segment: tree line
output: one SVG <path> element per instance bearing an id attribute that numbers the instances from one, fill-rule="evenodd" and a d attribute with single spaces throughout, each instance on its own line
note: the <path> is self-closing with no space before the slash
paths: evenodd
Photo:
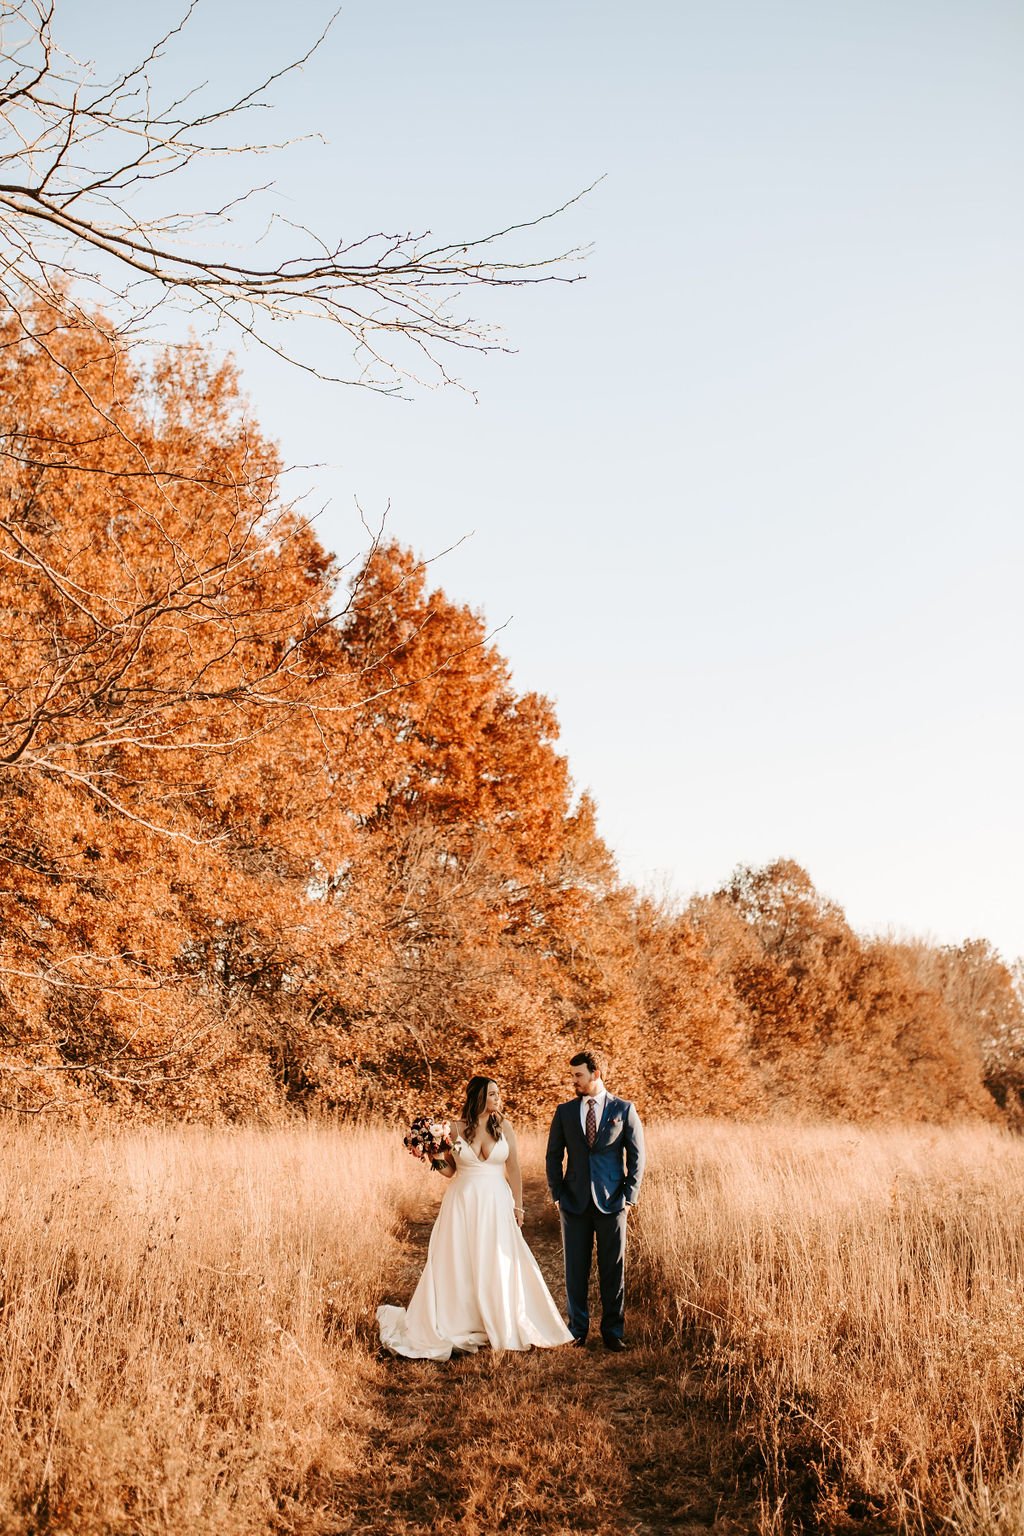
<path id="1" fill-rule="evenodd" d="M 1023 977 L 982 940 L 948 947 L 858 935 L 794 862 L 738 870 L 717 890 L 681 905 L 658 901 L 623 882 L 597 830 L 595 804 L 574 791 L 550 701 L 518 690 L 481 617 L 434 586 L 429 566 L 383 535 L 344 568 L 283 493 L 279 456 L 246 411 L 233 368 L 194 343 L 145 366 L 116 328 L 40 299 L 0 313 L 0 1102 L 10 1112 L 272 1120 L 292 1112 L 395 1113 L 444 1102 L 473 1071 L 495 1072 L 520 1115 L 540 1114 L 562 1088 L 567 1054 L 594 1045 L 647 1113 L 939 1120 L 1019 1113 L 1024 1022 Z"/>

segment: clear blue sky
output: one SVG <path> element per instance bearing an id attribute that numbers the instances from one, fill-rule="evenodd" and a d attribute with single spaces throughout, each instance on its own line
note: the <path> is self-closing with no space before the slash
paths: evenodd
<path id="1" fill-rule="evenodd" d="M 426 555 L 474 534 L 435 568 L 439 583 L 497 624 L 518 685 L 553 697 L 576 784 L 592 791 L 624 876 L 687 893 L 719 884 L 737 863 L 794 857 L 863 931 L 891 928 L 951 941 L 984 934 L 1009 957 L 1024 953 L 1024 731 L 1021 706 L 1024 407 L 1024 10 L 999 3 L 668 3 L 372 4 L 352 0 L 312 64 L 278 90 L 264 135 L 319 129 L 328 139 L 254 168 L 278 179 L 278 209 L 328 234 L 430 226 L 439 237 L 487 230 L 544 211 L 604 173 L 602 185 L 546 236 L 552 246 L 594 241 L 585 283 L 496 297 L 486 307 L 518 352 L 465 365 L 480 404 L 451 389 L 404 404 L 315 383 L 255 355 L 244 366 L 257 416 L 291 461 L 322 466 L 295 479 L 312 490 L 325 543 L 346 557 L 360 545 L 356 497 L 372 520 L 391 501 L 391 532 Z M 174 55 L 170 78 L 246 83 L 308 43 L 330 11 L 327 5 L 206 0 Z M 63 36 L 107 71 L 177 8 L 65 0 Z M 331 341 L 308 338 L 329 366 Z"/>

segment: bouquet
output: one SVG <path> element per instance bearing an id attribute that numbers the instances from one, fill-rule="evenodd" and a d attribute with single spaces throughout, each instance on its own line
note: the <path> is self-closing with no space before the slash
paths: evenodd
<path id="1" fill-rule="evenodd" d="M 454 1142 L 449 1121 L 421 1115 L 413 1120 L 408 1133 L 404 1136 L 404 1143 L 414 1158 L 429 1161 L 433 1169 L 443 1163 L 445 1153 L 452 1149 Z"/>

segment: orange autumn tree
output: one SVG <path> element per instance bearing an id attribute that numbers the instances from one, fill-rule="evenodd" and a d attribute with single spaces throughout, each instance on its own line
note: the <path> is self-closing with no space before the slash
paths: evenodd
<path id="1" fill-rule="evenodd" d="M 488 641 L 481 618 L 427 587 L 424 570 L 407 551 L 395 545 L 376 550 L 362 573 L 343 636 L 350 666 L 370 692 L 356 725 L 373 743 L 378 775 L 372 811 L 363 819 L 363 870 L 388 873 L 381 926 L 389 941 L 380 1001 L 391 1035 L 386 1057 L 362 1060 L 368 1079 L 401 1080 L 408 1095 L 485 1070 L 500 1072 L 514 1102 L 557 1090 L 577 1037 L 567 1026 L 575 1017 L 560 978 L 560 956 L 573 932 L 582 935 L 593 900 L 592 878 L 601 889 L 614 877 L 610 859 L 597 837 L 588 803 L 573 807 L 567 764 L 554 748 L 558 722 L 547 699 L 514 691 L 507 662 Z"/>
<path id="2" fill-rule="evenodd" d="M 275 1099 L 266 1050 L 249 1048 L 254 1013 L 236 1006 L 239 975 L 256 991 L 317 950 L 316 918 L 300 895 L 318 867 L 336 863 L 351 839 L 357 765 L 327 759 L 316 713 L 351 704 L 349 680 L 331 658 L 336 642 L 327 621 L 336 583 L 331 563 L 305 524 L 277 500 L 278 460 L 243 412 L 232 370 L 186 348 L 141 377 L 116 335 L 35 314 L 31 330 L 47 334 L 44 348 L 9 314 L 0 331 L 0 429 L 3 433 L 0 592 L 5 661 L 0 730 L 0 854 L 5 872 L 0 953 L 1 1101 L 26 1109 L 75 1099 L 80 1090 L 113 1106 L 159 1087 L 165 1108 L 264 1106 Z M 193 1073 L 207 1068 L 198 1107 Z"/>
<path id="3" fill-rule="evenodd" d="M 305 524 L 278 501 L 276 456 L 245 415 L 230 367 L 212 367 L 196 348 L 167 358 L 143 378 L 115 335 L 37 315 L 27 331 L 10 315 L 2 338 L 5 516 L 0 524 L 0 599 L 10 644 L 1 727 L 3 908 L 0 978 L 4 1102 L 24 1110 L 73 1103 L 142 1104 L 181 1114 L 272 1113 L 281 1103 L 389 1104 L 416 1079 L 425 1031 L 447 1073 L 499 1053 L 525 1084 L 552 1055 L 550 914 L 576 911 L 571 849 L 582 819 L 569 809 L 566 766 L 549 745 L 555 718 L 543 699 L 513 695 L 504 661 L 483 643 L 479 621 L 437 595 L 422 613 L 422 568 L 401 550 L 374 551 L 346 600 L 337 597 L 337 572 Z"/>
<path id="4" fill-rule="evenodd" d="M 959 1024 L 936 989 L 927 985 L 888 942 L 863 940 L 848 925 L 840 908 L 817 892 L 805 870 L 791 861 L 781 860 L 761 868 L 741 868 L 714 896 L 693 902 L 690 912 L 749 1019 L 750 1058 L 770 1105 L 803 1114 L 858 1119 L 948 1119 L 960 1115 L 992 1115 L 991 1101 L 983 1091 L 980 1041 Z"/>
<path id="5" fill-rule="evenodd" d="M 975 1049 L 980 1045 L 986 1087 L 1015 1129 L 1024 1129 L 1024 958 L 1011 968 L 993 946 L 985 939 L 972 939 L 958 945 L 935 946 L 919 941 L 893 941 L 893 947 L 922 983 L 939 993 L 956 1026 L 968 1035 Z"/>
<path id="6" fill-rule="evenodd" d="M 722 1114 L 746 1119 L 763 1114 L 769 1105 L 752 1059 L 751 1018 L 736 993 L 730 975 L 717 966 L 706 933 L 667 903 L 641 897 L 632 901 L 633 947 L 631 965 L 638 996 L 635 1055 L 637 1072 L 648 1102 L 663 1113 Z"/>

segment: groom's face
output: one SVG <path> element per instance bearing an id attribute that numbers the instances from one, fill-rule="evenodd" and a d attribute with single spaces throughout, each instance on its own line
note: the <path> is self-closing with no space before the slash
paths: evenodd
<path id="1" fill-rule="evenodd" d="M 586 1063 L 572 1067 L 573 1082 L 576 1095 L 581 1098 L 587 1095 L 591 1090 L 598 1077 L 598 1073 L 592 1073 Z"/>

